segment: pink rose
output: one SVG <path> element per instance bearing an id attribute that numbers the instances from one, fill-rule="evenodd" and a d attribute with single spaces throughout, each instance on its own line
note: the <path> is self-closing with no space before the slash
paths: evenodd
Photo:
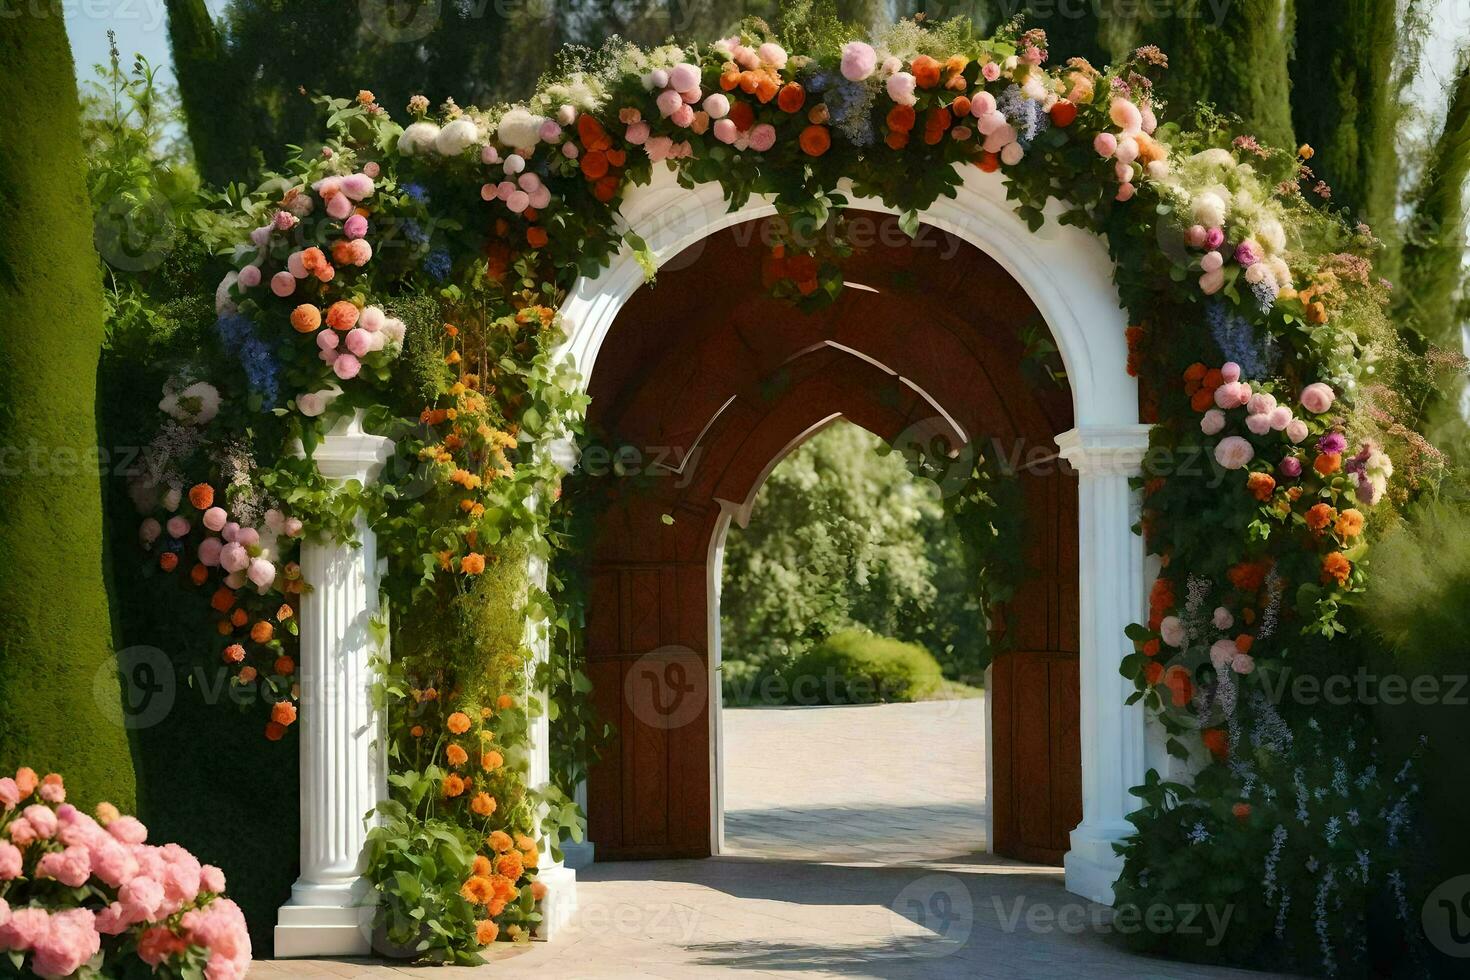
<path id="1" fill-rule="evenodd" d="M 1201 290 L 1205 295 L 1213 295 L 1223 288 L 1224 282 L 1224 273 L 1221 267 L 1200 276 L 1198 283 Z"/>
<path id="2" fill-rule="evenodd" d="M 1201 417 L 1200 424 L 1201 431 L 1207 435 L 1214 435 L 1222 431 L 1226 423 L 1226 417 L 1222 411 L 1217 408 L 1211 408 Z"/>
<path id="3" fill-rule="evenodd" d="M 343 193 L 355 201 L 359 201 L 371 196 L 375 190 L 375 185 L 373 179 L 365 173 L 354 173 L 343 177 L 341 183 L 341 189 Z"/>
<path id="4" fill-rule="evenodd" d="M 224 543 L 218 538 L 210 537 L 203 540 L 198 547 L 197 554 L 200 564 L 210 568 L 219 566 Z"/>
<path id="5" fill-rule="evenodd" d="M 95 914 L 88 909 L 74 908 L 52 915 L 46 937 L 36 939 L 31 968 L 38 977 L 57 978 L 70 976 L 100 951 L 101 938 L 95 926 Z"/>
<path id="6" fill-rule="evenodd" d="M 289 271 L 280 271 L 272 276 L 270 285 L 273 294 L 282 298 L 289 297 L 296 290 L 296 279 Z"/>
<path id="7" fill-rule="evenodd" d="M 0 781 L 0 805 L 7 811 L 14 809 L 18 804 L 21 798 L 18 786 L 12 777 L 2 777 Z"/>
<path id="8" fill-rule="evenodd" d="M 981 70 L 982 76 L 985 80 L 993 82 L 1000 77 L 1001 71 L 999 64 L 995 62 L 988 62 L 983 65 Z"/>
<path id="9" fill-rule="evenodd" d="M 710 118 L 716 120 L 724 118 L 729 114 L 730 104 L 728 97 L 722 93 L 713 93 L 704 99 L 703 108 Z"/>
<path id="10" fill-rule="evenodd" d="M 138 866 L 128 847 L 104 833 L 89 843 L 89 848 L 93 874 L 108 887 L 118 888 L 138 873 Z"/>
<path id="11" fill-rule="evenodd" d="M 1224 261 L 1222 255 L 1217 251 L 1210 251 L 1201 256 L 1200 263 L 1201 270 L 1207 273 L 1214 272 L 1221 269 Z"/>
<path id="12" fill-rule="evenodd" d="M 1224 468 L 1230 470 L 1238 470 L 1247 465 L 1254 458 L 1254 449 L 1248 441 L 1238 436 L 1226 436 L 1216 447 L 1214 456 L 1217 462 Z"/>
<path id="13" fill-rule="evenodd" d="M 205 974 L 208 980 L 243 980 L 249 968 L 251 959 L 251 946 L 247 926 L 242 912 L 231 899 L 218 898 L 203 907 L 186 912 L 181 922 L 185 934 L 192 945 L 202 946 L 210 952 Z"/>
<path id="14" fill-rule="evenodd" d="M 650 135 L 650 128 L 648 122 L 640 121 L 629 125 L 625 132 L 625 141 L 632 145 L 641 145 L 647 141 Z"/>
<path id="15" fill-rule="evenodd" d="M 109 906 L 97 914 L 95 924 L 98 932 L 104 935 L 119 935 L 127 930 L 132 924 L 127 919 L 126 913 L 120 902 L 112 902 Z"/>
<path id="16" fill-rule="evenodd" d="M 697 87 L 700 83 L 700 72 L 696 66 L 686 62 L 675 65 L 668 73 L 668 85 L 677 92 L 689 91 Z M 761 50 L 764 51 L 764 45 Z"/>
<path id="17" fill-rule="evenodd" d="M 50 930 L 50 916 L 45 909 L 26 907 L 11 910 L 9 920 L 0 925 L 0 950 L 9 950 L 25 952 L 33 948 L 36 942 L 46 936 Z"/>
<path id="18" fill-rule="evenodd" d="M 786 66 L 788 58 L 787 52 L 779 44 L 772 42 L 765 42 L 758 47 L 757 53 L 762 63 L 773 66 L 779 70 Z"/>
<path id="19" fill-rule="evenodd" d="M 139 540 L 145 548 L 151 546 L 162 533 L 162 526 L 157 519 L 150 517 L 142 521 L 139 527 Z"/>
<path id="20" fill-rule="evenodd" d="M 145 826 L 134 817 L 125 815 L 112 820 L 107 824 L 106 829 L 111 836 L 115 839 L 125 844 L 142 844 L 147 839 L 147 831 Z"/>
<path id="21" fill-rule="evenodd" d="M 723 143 L 732 144 L 736 142 L 739 134 L 736 126 L 733 121 L 728 118 L 721 118 L 714 123 L 712 130 L 715 137 Z"/>
<path id="22" fill-rule="evenodd" d="M 365 356 L 371 349 L 372 337 L 367 331 L 354 326 L 347 334 L 345 340 L 348 350 L 359 358 Z"/>
<path id="23" fill-rule="evenodd" d="M 368 223 L 365 216 L 355 213 L 344 222 L 344 235 L 350 239 L 360 239 L 367 233 Z"/>
<path id="24" fill-rule="evenodd" d="M 353 213 L 353 201 L 344 194 L 337 194 L 327 200 L 326 211 L 329 217 L 338 220 L 343 220 Z"/>
<path id="25" fill-rule="evenodd" d="M 1228 361 L 1221 365 L 1221 375 L 1224 382 L 1234 382 L 1240 380 L 1242 373 L 1241 366 L 1237 363 L 1232 361 Z"/>
<path id="26" fill-rule="evenodd" d="M 1184 236 L 1186 245 L 1195 248 L 1202 248 L 1206 240 L 1206 229 L 1201 225 L 1196 224 L 1187 229 Z"/>
<path id="27" fill-rule="evenodd" d="M 1228 609 L 1222 606 L 1215 609 L 1212 616 L 1212 623 L 1217 629 L 1224 630 L 1230 629 L 1233 625 L 1234 621 L 1233 616 Z"/>
<path id="28" fill-rule="evenodd" d="M 1247 411 L 1251 414 L 1267 414 L 1273 411 L 1277 406 L 1276 399 L 1269 393 L 1261 392 L 1252 395 L 1247 405 Z"/>
<path id="29" fill-rule="evenodd" d="M 678 127 L 685 128 L 689 127 L 694 121 L 694 110 L 687 104 L 680 104 L 669 116 L 671 122 Z"/>
<path id="30" fill-rule="evenodd" d="M 1303 407 L 1314 414 L 1320 414 L 1329 410 L 1334 403 L 1335 395 L 1332 389 L 1324 383 L 1317 382 L 1307 386 L 1301 393 L 1300 400 Z"/>
<path id="31" fill-rule="evenodd" d="M 251 561 L 248 571 L 250 581 L 263 591 L 272 585 L 276 577 L 276 569 L 273 563 L 263 558 L 256 558 Z"/>
<path id="32" fill-rule="evenodd" d="M 1134 196 L 1136 192 L 1136 186 L 1130 181 L 1126 181 L 1120 184 L 1115 194 L 1115 201 L 1124 202 L 1131 200 Z M 1019 148 L 1016 144 L 1010 144 L 1002 153 L 1002 162 L 1018 162 L 1020 154 L 1015 154 L 1017 161 L 1006 161 L 1005 158 L 1008 152 L 1014 147 Z"/>
<path id="33" fill-rule="evenodd" d="M 246 266 L 239 271 L 238 283 L 243 287 L 248 288 L 252 288 L 258 285 L 261 281 L 262 277 L 260 268 L 254 264 Z"/>
<path id="34" fill-rule="evenodd" d="M 37 834 L 28 820 L 23 817 L 15 817 L 7 827 L 6 831 L 15 844 L 23 847 L 29 845 L 37 839 Z"/>
<path id="35" fill-rule="evenodd" d="M 153 919 L 164 902 L 165 898 L 164 886 L 156 879 L 140 872 L 120 887 L 118 897 L 126 917 L 132 923 L 145 922 Z"/>
<path id="36" fill-rule="evenodd" d="M 762 123 L 753 127 L 750 133 L 750 147 L 758 152 L 764 152 L 772 148 L 776 140 L 776 129 L 769 124 Z"/>
<path id="37" fill-rule="evenodd" d="M 22 872 L 22 852 L 15 846 L 8 841 L 0 840 L 0 881 L 7 881 L 19 877 Z"/>
<path id="38" fill-rule="evenodd" d="M 841 52 L 840 72 L 847 81 L 859 82 L 865 80 L 873 74 L 877 64 L 876 52 L 870 45 L 861 41 L 853 41 L 844 45 Z"/>
<path id="39" fill-rule="evenodd" d="M 971 115 L 977 119 L 997 112 L 997 103 L 993 95 L 988 92 L 981 91 L 974 96 L 971 103 Z"/>
<path id="40" fill-rule="evenodd" d="M 889 76 L 885 83 L 888 96 L 895 104 L 913 106 L 917 100 L 915 94 L 916 81 L 913 75 L 907 72 L 899 71 Z"/>
<path id="41" fill-rule="evenodd" d="M 1221 670 L 1231 663 L 1238 651 L 1233 641 L 1226 639 L 1222 639 L 1215 642 L 1210 648 L 1209 653 L 1211 662 L 1217 670 Z"/>
<path id="42" fill-rule="evenodd" d="M 228 522 L 228 514 L 222 507 L 214 506 L 207 509 L 202 516 L 202 522 L 209 531 L 217 533 L 221 531 Z"/>
<path id="43" fill-rule="evenodd" d="M 1293 416 L 1291 410 L 1285 406 L 1277 405 L 1270 413 L 1270 424 L 1272 429 L 1278 431 L 1282 431 L 1286 429 L 1292 420 Z"/>
<path id="44" fill-rule="evenodd" d="M 226 880 L 221 868 L 206 864 L 201 867 L 201 888 L 205 891 L 217 894 L 224 892 L 226 888 Z"/>
<path id="45" fill-rule="evenodd" d="M 25 808 L 22 812 L 23 817 L 29 822 L 37 838 L 44 840 L 48 840 L 55 836 L 58 829 L 58 822 L 55 812 L 48 807 L 40 804 L 34 804 Z"/>
<path id="46" fill-rule="evenodd" d="M 222 547 L 220 557 L 220 565 L 228 572 L 240 572 L 247 568 L 250 561 L 250 557 L 244 546 L 236 542 L 230 542 Z"/>
<path id="47" fill-rule="evenodd" d="M 189 533 L 190 527 L 190 522 L 183 517 L 175 515 L 168 520 L 166 527 L 168 534 L 174 538 L 183 538 Z"/>
<path id="48" fill-rule="evenodd" d="M 1231 667 L 1238 674 L 1248 674 L 1252 672 L 1254 668 L 1254 660 L 1249 654 L 1237 652 L 1231 661 Z"/>
<path id="49" fill-rule="evenodd" d="M 1294 444 L 1299 444 L 1305 440 L 1309 434 L 1307 424 L 1302 420 L 1293 418 L 1286 426 L 1284 431 L 1288 439 Z"/>
<path id="50" fill-rule="evenodd" d="M 1160 632 L 1163 642 L 1172 647 L 1178 648 L 1183 646 L 1186 635 L 1182 621 L 1177 616 L 1165 616 L 1160 623 Z"/>
<path id="51" fill-rule="evenodd" d="M 1247 415 L 1246 420 L 1246 426 L 1251 433 L 1258 435 L 1264 435 L 1271 431 L 1271 418 L 1269 414 L 1261 413 Z"/>
<path id="52" fill-rule="evenodd" d="M 357 376 L 361 369 L 361 363 L 357 357 L 350 353 L 343 353 L 333 362 L 332 367 L 334 374 L 342 380 L 349 380 Z"/>
<path id="53" fill-rule="evenodd" d="M 1227 410 L 1243 406 L 1248 402 L 1251 394 L 1249 386 L 1239 381 L 1228 381 L 1216 388 L 1214 394 L 1214 401 L 1219 408 Z"/>
<path id="54" fill-rule="evenodd" d="M 39 876 L 52 878 L 69 887 L 79 887 L 87 881 L 91 874 L 91 863 L 89 853 L 85 847 L 73 846 L 58 852 L 45 853 L 39 860 L 37 870 Z"/>

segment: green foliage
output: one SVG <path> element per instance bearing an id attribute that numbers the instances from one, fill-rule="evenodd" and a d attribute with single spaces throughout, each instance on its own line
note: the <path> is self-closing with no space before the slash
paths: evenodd
<path id="1" fill-rule="evenodd" d="M 0 769 L 29 765 L 40 771 L 62 771 L 79 799 L 110 801 L 129 809 L 135 800 L 134 772 L 124 728 L 104 715 L 120 703 L 103 572 L 103 534 L 98 433 L 92 399 L 104 327 L 104 305 L 86 191 L 78 104 L 71 56 L 58 4 L 37 4 L 0 21 L 0 113 L 0 221 L 0 358 L 7 367 L 0 389 L 0 443 L 8 460 L 0 498 L 0 536 L 6 556 L 0 567 L 0 688 L 6 708 L 0 715 Z"/>
<path id="2" fill-rule="evenodd" d="M 217 187 L 241 176 L 235 165 L 242 145 L 234 129 L 238 118 L 236 114 L 222 110 L 232 103 L 231 78 L 226 70 L 224 40 L 211 18 L 204 0 L 167 0 L 167 22 L 174 74 L 179 80 L 182 103 L 191 145 L 203 179 Z"/>
<path id="3" fill-rule="evenodd" d="M 1405 522 L 1385 535 L 1376 545 L 1368 591 L 1358 604 L 1365 619 L 1407 666 L 1443 658 L 1445 638 L 1470 636 L 1470 505 L 1446 501 L 1426 501 L 1412 507 Z"/>
<path id="4" fill-rule="evenodd" d="M 940 691 L 943 679 L 938 663 L 928 651 L 919 646 L 855 630 L 846 630 L 830 636 L 795 659 L 784 673 L 793 701 L 799 704 L 849 704 L 906 702 L 930 698 Z"/>

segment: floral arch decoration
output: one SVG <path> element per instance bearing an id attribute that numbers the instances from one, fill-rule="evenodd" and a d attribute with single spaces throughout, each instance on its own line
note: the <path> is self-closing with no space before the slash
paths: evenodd
<path id="1" fill-rule="evenodd" d="M 1303 640 L 1340 633 L 1339 605 L 1363 585 L 1366 513 L 1392 491 L 1390 406 L 1370 410 L 1369 374 L 1404 371 L 1369 258 L 1376 243 L 1304 197 L 1310 152 L 1264 148 L 1210 113 L 1169 113 L 1152 85 L 1167 59 L 1147 46 L 1111 69 L 1049 58 L 1044 33 L 1012 27 L 982 39 L 965 24 L 901 24 L 868 42 L 841 28 L 803 32 L 800 52 L 759 22 L 713 44 L 645 50 L 616 44 L 544 80 L 529 103 L 480 110 L 414 97 L 402 126 L 364 90 L 354 99 L 323 99 L 330 135 L 236 204 L 243 239 L 216 297 L 221 370 L 185 369 L 165 394 L 149 483 L 137 486 L 143 545 L 159 572 L 187 578 L 217 613 L 209 652 L 271 704 L 264 734 L 278 740 L 296 720 L 299 607 L 314 586 L 296 554 L 308 533 L 349 541 L 370 527 L 389 568 L 381 587 L 393 612 L 394 655 L 379 679 L 391 797 L 368 843 L 367 867 L 396 941 L 412 930 L 393 878 L 430 820 L 453 829 L 456 883 L 418 896 L 443 922 L 425 954 L 460 960 L 498 935 L 527 939 L 542 921 L 537 866 L 578 816 L 567 794 L 578 771 L 531 774 L 526 745 L 551 712 L 574 713 L 584 690 L 574 668 L 535 662 L 531 647 L 575 628 L 562 594 L 538 572 L 570 539 L 557 497 L 584 402 L 557 312 L 574 280 L 594 277 L 625 244 L 654 266 L 645 244 L 619 217 L 624 193 L 666 169 L 685 187 L 717 182 L 733 210 L 757 194 L 771 199 L 788 235 L 771 253 L 776 288 L 798 303 L 817 303 L 841 289 L 841 238 L 809 236 L 853 196 L 883 201 L 908 226 L 976 169 L 1002 181 L 1017 213 L 1035 230 L 1052 198 L 1057 221 L 1102 234 L 1111 252 L 1145 419 L 1155 424 L 1142 478 L 1144 538 L 1163 565 L 1119 666 L 1181 757 L 1230 758 L 1228 706 Z M 312 460 L 332 432 L 366 440 L 365 430 L 393 440 L 382 474 Z"/>

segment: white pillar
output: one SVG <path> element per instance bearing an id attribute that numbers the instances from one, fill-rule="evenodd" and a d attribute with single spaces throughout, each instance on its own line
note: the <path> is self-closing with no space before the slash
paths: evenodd
<path id="1" fill-rule="evenodd" d="M 286 904 L 280 908 L 274 939 L 276 957 L 363 955 L 371 951 L 373 896 L 363 875 L 362 854 L 366 836 L 365 815 L 387 796 L 385 742 L 382 718 L 372 707 L 371 691 L 375 678 L 370 659 L 374 651 L 369 622 L 378 609 L 379 574 L 375 535 L 360 514 L 354 530 L 356 547 L 313 534 L 302 542 L 301 571 L 311 590 L 302 596 L 300 616 L 300 875 Z M 354 480 L 366 484 L 377 476 L 394 449 L 391 440 L 363 432 L 360 413 L 340 421 L 317 446 L 312 457 L 322 476 L 339 484 Z"/>
<path id="2" fill-rule="evenodd" d="M 1108 905 L 1113 902 L 1113 886 L 1123 867 L 1112 845 L 1135 831 L 1123 817 L 1140 803 L 1127 790 L 1141 783 L 1145 772 L 1145 716 L 1141 703 L 1125 705 L 1134 685 L 1119 674 L 1118 665 L 1131 646 L 1124 634 L 1125 627 L 1144 616 L 1145 576 L 1143 541 L 1130 530 L 1138 517 L 1137 495 L 1129 486 L 1129 478 L 1138 475 L 1147 444 L 1148 425 L 1078 427 L 1057 436 L 1060 453 L 1079 474 L 1080 679 L 1080 719 L 1083 820 L 1071 833 L 1065 864 L 1066 887 L 1071 892 Z"/>

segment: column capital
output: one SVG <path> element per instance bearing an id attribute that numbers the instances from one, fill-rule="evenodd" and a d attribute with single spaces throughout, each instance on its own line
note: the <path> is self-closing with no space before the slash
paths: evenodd
<path id="1" fill-rule="evenodd" d="M 1151 426 L 1146 424 L 1130 425 L 1084 426 L 1070 429 L 1055 437 L 1059 453 L 1079 474 L 1133 476 L 1139 474 L 1148 443 Z"/>
<path id="2" fill-rule="evenodd" d="M 357 480 L 364 484 L 375 480 L 393 454 L 395 447 L 392 439 L 366 432 L 363 427 L 365 410 L 358 408 L 351 415 L 340 417 L 315 448 L 311 458 L 324 477 L 336 481 Z M 289 450 L 296 456 L 306 456 L 300 441 L 296 441 Z"/>

